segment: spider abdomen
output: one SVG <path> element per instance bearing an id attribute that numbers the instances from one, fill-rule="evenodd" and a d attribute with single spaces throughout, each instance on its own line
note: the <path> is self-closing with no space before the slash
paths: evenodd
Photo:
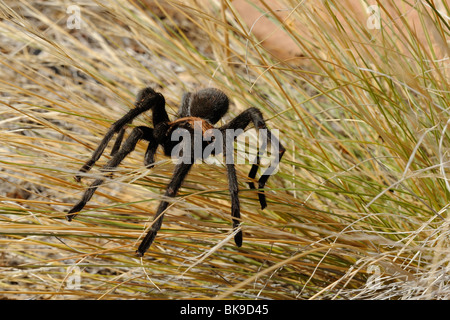
<path id="1" fill-rule="evenodd" d="M 190 115 L 193 117 L 197 117 L 208 120 L 212 124 L 216 123 L 225 115 L 228 110 L 229 104 L 229 100 L 226 94 L 220 90 L 215 88 L 206 88 L 192 94 L 190 98 Z"/>

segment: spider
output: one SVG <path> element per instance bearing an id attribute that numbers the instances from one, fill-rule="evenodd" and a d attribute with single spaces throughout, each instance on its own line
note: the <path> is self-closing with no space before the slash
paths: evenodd
<path id="1" fill-rule="evenodd" d="M 121 118 L 113 123 L 90 158 L 81 168 L 75 178 L 79 183 L 83 173 L 88 172 L 100 157 L 111 139 L 117 134 L 116 140 L 112 148 L 110 160 L 102 167 L 101 171 L 111 173 L 121 162 L 125 157 L 133 151 L 138 141 L 143 140 L 149 142 L 144 157 L 144 163 L 147 168 L 153 168 L 156 149 L 161 145 L 165 154 L 169 157 L 180 142 L 174 141 L 172 136 L 177 129 L 184 129 L 193 139 L 186 139 L 187 151 L 194 151 L 195 137 L 201 136 L 200 147 L 202 151 L 216 141 L 221 140 L 223 145 L 222 150 L 216 148 L 211 154 L 232 154 L 234 139 L 216 139 L 224 137 L 227 130 L 243 130 L 252 122 L 257 130 L 265 129 L 267 141 L 278 147 L 278 153 L 275 157 L 275 165 L 280 162 L 285 150 L 275 135 L 268 130 L 260 110 L 254 107 L 247 109 L 226 124 L 218 128 L 213 126 L 225 115 L 229 107 L 229 99 L 225 93 L 215 88 L 206 88 L 193 93 L 189 92 L 183 95 L 182 100 L 176 120 L 171 122 L 165 109 L 165 100 L 163 95 L 148 87 L 138 92 L 135 107 L 129 111 Z M 183 158 L 176 165 L 171 179 L 166 189 L 163 199 L 160 203 L 151 226 L 149 230 L 137 249 L 136 254 L 142 257 L 152 244 L 162 224 L 163 217 L 169 203 L 168 198 L 175 197 L 190 169 L 197 158 L 204 158 L 202 152 L 200 156 L 194 152 L 188 152 L 184 149 L 179 154 Z M 239 248 L 242 244 L 242 232 L 239 228 L 240 222 L 240 204 L 238 196 L 238 186 L 234 162 L 226 163 L 231 201 L 231 211 L 233 228 L 236 233 L 234 237 L 235 243 Z M 66 216 L 67 220 L 71 221 L 84 207 L 91 198 L 97 189 L 105 181 L 106 175 L 96 179 L 84 193 L 82 197 L 69 211 Z M 132 123 L 135 118 L 148 110 L 152 110 L 152 116 L 153 128 L 145 126 L 135 126 L 122 145 L 126 126 Z M 263 188 L 268 179 L 275 169 L 271 166 L 263 172 L 258 182 L 258 197 L 262 210 L 267 206 Z M 249 188 L 256 190 L 254 180 L 260 163 L 261 149 L 256 156 L 249 174 Z M 211 137 L 209 133 L 212 129 L 216 129 L 216 137 Z"/>

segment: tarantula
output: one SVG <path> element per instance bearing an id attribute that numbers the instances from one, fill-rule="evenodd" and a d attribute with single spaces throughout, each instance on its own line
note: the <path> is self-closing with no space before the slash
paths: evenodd
<path id="1" fill-rule="evenodd" d="M 111 139 L 117 134 L 116 140 L 111 150 L 111 158 L 101 170 L 109 173 L 114 170 L 128 154 L 133 151 L 138 141 L 143 140 L 148 141 L 148 146 L 144 156 L 144 165 L 149 168 L 153 167 L 155 154 L 160 144 L 166 156 L 171 156 L 176 148 L 180 149 L 180 144 L 185 147 L 178 154 L 180 160 L 176 165 L 171 179 L 164 194 L 166 198 L 160 202 L 151 227 L 136 251 L 137 256 L 143 256 L 151 245 L 161 226 L 164 213 L 169 204 L 166 197 L 175 197 L 190 169 L 197 158 L 205 158 L 203 150 L 220 141 L 223 147 L 213 148 L 211 154 L 223 153 L 225 157 L 233 153 L 235 135 L 231 140 L 225 133 L 230 130 L 244 129 L 252 122 L 257 130 L 265 129 L 267 141 L 278 148 L 278 153 L 275 157 L 275 164 L 266 169 L 258 181 L 258 196 L 262 210 L 267 206 L 263 189 L 265 184 L 284 154 L 285 150 L 275 135 L 268 130 L 260 110 L 253 107 L 244 111 L 228 123 L 218 128 L 213 127 L 225 114 L 229 107 L 229 100 L 225 93 L 215 88 L 206 88 L 194 93 L 189 92 L 183 95 L 177 119 L 171 122 L 165 109 L 165 100 L 163 95 L 150 88 L 145 88 L 138 93 L 134 107 L 111 126 L 89 160 L 83 165 L 75 179 L 79 182 L 82 177 L 82 173 L 88 172 L 100 157 Z M 238 195 L 238 186 L 234 162 L 227 161 L 226 166 L 231 198 L 231 211 L 233 228 L 236 232 L 234 239 L 237 246 L 242 246 L 242 231 L 238 229 L 240 222 L 240 205 Z M 74 218 L 77 212 L 81 211 L 97 189 L 105 181 L 105 176 L 96 179 L 85 192 L 80 201 L 71 208 L 66 217 L 70 221 Z M 152 110 L 152 116 L 153 128 L 142 126 L 135 127 L 122 145 L 125 129 L 136 117 L 148 110 Z M 256 189 L 253 181 L 256 175 L 263 150 L 266 144 L 259 150 L 249 174 L 250 181 L 248 186 L 252 189 Z M 189 134 L 178 141 L 172 138 L 177 130 L 183 130 Z M 201 152 L 196 154 L 194 148 L 198 148 L 199 138 Z M 215 136 L 211 135 L 211 130 L 215 130 Z M 190 137 L 195 139 L 186 139 Z"/>

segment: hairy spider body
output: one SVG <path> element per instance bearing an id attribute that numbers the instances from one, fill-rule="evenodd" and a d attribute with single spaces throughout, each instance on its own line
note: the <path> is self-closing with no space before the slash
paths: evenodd
<path id="1" fill-rule="evenodd" d="M 133 151 L 139 140 L 146 140 L 148 144 L 144 157 L 144 164 L 149 168 L 153 167 L 158 146 L 162 146 L 164 153 L 168 156 L 172 155 L 176 147 L 180 145 L 180 141 L 173 140 L 173 136 L 176 130 L 183 129 L 195 139 L 186 139 L 186 143 L 191 143 L 186 154 L 180 153 L 183 161 L 178 161 L 171 179 L 165 191 L 165 197 L 175 197 L 184 180 L 196 159 L 199 157 L 203 158 L 203 152 L 199 155 L 194 152 L 194 144 L 201 138 L 201 150 L 204 151 L 214 140 L 210 133 L 214 129 L 219 131 L 219 135 L 224 135 L 227 130 L 245 129 L 252 122 L 256 129 L 266 129 L 268 141 L 278 147 L 279 153 L 275 160 L 277 166 L 284 153 L 285 149 L 274 135 L 267 129 L 262 114 L 258 108 L 249 108 L 228 123 L 218 128 L 213 127 L 228 111 L 229 103 L 228 97 L 220 90 L 213 88 L 206 88 L 194 93 L 187 93 L 183 95 L 177 119 L 171 122 L 165 109 L 165 100 L 162 94 L 156 92 L 150 88 L 145 88 L 138 93 L 134 107 L 111 126 L 90 158 L 80 169 L 80 173 L 88 172 L 103 153 L 109 141 L 117 134 L 116 140 L 112 148 L 111 158 L 101 170 L 105 172 L 110 172 L 119 165 L 126 156 Z M 236 231 L 235 242 L 237 246 L 242 246 L 242 231 L 238 229 L 240 222 L 240 207 L 238 195 L 238 186 L 234 162 L 226 164 L 231 200 L 231 211 L 233 227 Z M 136 251 L 137 256 L 143 256 L 152 243 L 161 226 L 164 213 L 170 203 L 166 200 L 161 200 L 150 229 Z M 105 176 L 96 179 L 85 192 L 79 202 L 70 209 L 66 217 L 70 222 L 77 212 L 81 211 L 100 185 L 104 182 Z M 152 109 L 152 116 L 153 128 L 145 126 L 138 126 L 134 128 L 122 145 L 126 125 L 131 124 L 136 117 Z M 267 205 L 263 189 L 266 182 L 273 171 L 272 166 L 263 173 L 258 181 L 258 197 L 263 210 Z M 251 189 L 256 189 L 253 180 L 257 173 L 261 151 L 259 152 L 249 174 L 250 181 L 249 185 Z M 211 154 L 223 153 L 227 155 L 233 153 L 233 141 L 222 139 L 223 143 L 222 151 L 215 149 Z M 82 174 L 75 176 L 76 181 L 81 181 Z"/>

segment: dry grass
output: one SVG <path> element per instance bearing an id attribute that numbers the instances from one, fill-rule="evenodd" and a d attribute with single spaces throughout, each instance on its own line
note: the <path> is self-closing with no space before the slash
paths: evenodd
<path id="1" fill-rule="evenodd" d="M 345 5 L 328 2 L 321 8 L 309 2 L 283 1 L 296 24 L 283 24 L 286 32 L 305 54 L 298 60 L 307 62 L 303 68 L 273 58 L 252 35 L 228 1 L 210 3 L 209 8 L 194 1 L 165 1 L 163 6 L 142 7 L 130 1 L 110 1 L 79 5 L 82 21 L 80 29 L 69 29 L 66 1 L 1 1 L 0 155 L 2 188 L 0 198 L 1 267 L 0 294 L 7 298 L 67 299 L 198 299 L 221 298 L 246 299 L 404 299 L 449 298 L 448 273 L 449 253 L 448 186 L 448 59 L 436 57 L 429 42 L 419 42 L 409 22 L 399 19 L 403 32 L 391 27 L 386 7 L 382 7 L 383 29 L 368 31 L 365 25 L 347 13 Z M 261 108 L 271 128 L 280 128 L 280 136 L 288 150 L 278 173 L 268 182 L 268 209 L 259 211 L 256 193 L 247 189 L 248 164 L 238 166 L 243 220 L 244 246 L 236 249 L 232 239 L 229 195 L 224 167 L 197 164 L 167 214 L 160 233 L 150 251 L 140 260 L 133 253 L 149 222 L 174 166 L 160 154 L 157 166 L 149 171 L 143 165 L 144 142 L 124 162 L 115 178 L 101 187 L 84 211 L 71 224 L 64 219 L 65 212 L 79 198 L 89 180 L 77 185 L 73 177 L 112 122 L 131 107 L 138 89 L 150 85 L 165 95 L 170 116 L 174 116 L 183 92 L 207 86 L 219 87 L 229 95 L 234 105 L 226 121 L 248 106 Z M 445 41 L 448 37 L 447 11 L 428 10 L 428 0 L 413 7 L 428 24 L 431 20 Z M 279 26 L 281 21 L 266 7 L 263 14 Z M 306 39 L 299 25 L 315 37 Z M 148 115 L 140 118 L 140 123 L 148 123 Z"/>

